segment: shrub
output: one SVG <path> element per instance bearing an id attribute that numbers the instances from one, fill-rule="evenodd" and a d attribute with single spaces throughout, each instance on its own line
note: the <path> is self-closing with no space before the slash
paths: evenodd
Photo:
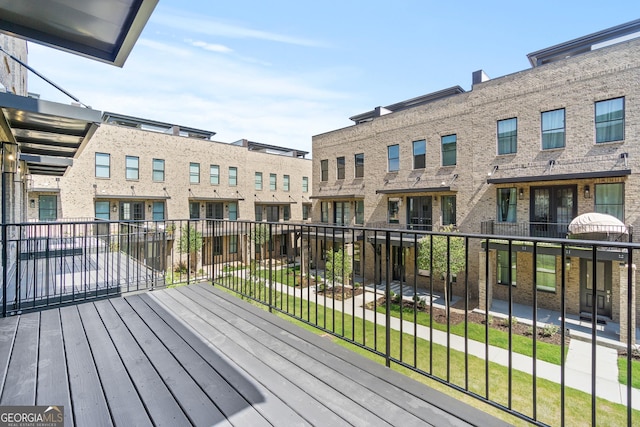
<path id="1" fill-rule="evenodd" d="M 545 325 L 542 329 L 542 336 L 545 337 L 551 337 L 558 333 L 560 327 L 552 323 L 549 324 Z"/>

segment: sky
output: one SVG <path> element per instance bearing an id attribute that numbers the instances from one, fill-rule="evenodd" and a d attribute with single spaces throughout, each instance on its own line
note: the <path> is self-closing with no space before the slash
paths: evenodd
<path id="1" fill-rule="evenodd" d="M 470 91 L 472 71 L 483 69 L 492 79 L 529 68 L 528 53 L 639 18 L 640 3 L 633 1 L 528 1 L 326 0 L 320 2 L 279 0 L 263 1 L 160 0 L 124 66 L 120 68 L 35 44 L 29 43 L 29 65 L 94 109 L 216 132 L 215 141 L 230 142 L 242 139 L 310 151 L 312 136 L 354 124 L 349 117 L 383 106 L 457 85 Z M 28 78 L 28 90 L 52 101 L 71 103 L 70 99 L 31 73 Z"/>

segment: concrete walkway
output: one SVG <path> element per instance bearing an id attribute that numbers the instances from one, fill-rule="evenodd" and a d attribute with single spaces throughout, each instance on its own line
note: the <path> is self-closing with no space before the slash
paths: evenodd
<path id="1" fill-rule="evenodd" d="M 592 395 L 592 348 L 589 335 L 575 327 L 576 325 L 584 329 L 584 325 L 574 323 L 567 320 L 566 324 L 570 331 L 571 339 L 565 364 L 565 385 Z M 385 317 L 372 310 L 361 308 L 366 304 L 384 296 L 384 284 L 378 285 L 378 289 L 367 286 L 365 294 L 356 296 L 355 300 L 335 301 L 331 298 L 317 297 L 315 288 L 290 287 L 276 282 L 273 288 L 286 294 L 311 301 L 360 318 L 385 326 Z M 596 345 L 596 377 L 595 392 L 597 396 L 615 403 L 626 405 L 627 397 L 627 387 L 618 382 L 617 353 L 610 331 L 605 334 L 605 327 L 598 324 L 599 332 L 607 340 L 606 345 Z M 538 360 L 535 363 L 537 377 L 560 383 L 562 377 L 561 366 Z M 447 346 L 447 332 L 435 330 L 431 331 L 427 326 L 417 325 L 417 336 L 428 341 L 433 335 L 433 343 Z M 534 358 L 517 353 L 512 353 L 512 369 L 533 375 Z M 509 354 L 508 350 L 489 345 L 489 360 L 504 366 L 509 365 Z M 519 321 L 531 323 L 531 307 L 513 305 L 512 313 Z M 468 339 L 468 350 L 469 354 L 484 360 L 486 344 Z M 417 296 L 428 303 L 431 298 L 435 307 L 444 308 L 442 295 L 429 295 L 425 289 L 418 289 Z M 413 287 L 405 286 L 401 292 L 399 283 L 393 283 L 390 290 L 410 301 L 414 299 Z M 466 351 L 464 337 L 452 335 L 448 338 L 451 349 L 462 352 Z M 390 327 L 396 330 L 413 331 L 414 323 L 404 320 L 402 326 L 399 318 L 392 317 Z M 495 301 L 490 314 L 496 316 L 507 317 L 506 303 Z M 538 319 L 539 326 L 559 317 L 551 311 L 539 310 Z M 640 389 L 632 389 L 632 408 L 640 410 Z M 235 272 L 239 276 L 243 276 L 244 272 Z M 555 320 L 556 326 L 561 323 Z"/>

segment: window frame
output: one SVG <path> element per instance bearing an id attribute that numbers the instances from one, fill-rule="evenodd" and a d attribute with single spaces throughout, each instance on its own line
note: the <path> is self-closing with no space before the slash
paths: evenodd
<path id="1" fill-rule="evenodd" d="M 341 156 L 336 158 L 336 179 L 339 180 L 343 180 L 345 179 L 345 175 L 346 161 L 344 156 Z"/>
<path id="2" fill-rule="evenodd" d="M 507 270 L 509 262 L 508 250 L 496 250 L 496 283 L 502 285 L 509 286 L 508 274 L 508 270 Z M 517 286 L 517 252 L 513 250 L 511 252 L 511 286 Z M 502 273 L 505 269 L 507 272 L 507 276 L 503 278 Z M 503 260 L 507 265 L 506 267 L 500 264 Z"/>
<path id="3" fill-rule="evenodd" d="M 153 158 L 152 161 L 152 181 L 157 182 L 164 182 L 165 180 L 165 159 L 161 159 Z M 157 174 L 161 174 L 161 178 L 160 179 L 156 178 Z M 160 165 L 161 163 L 161 168 L 160 168 L 156 165 Z"/>
<path id="4" fill-rule="evenodd" d="M 230 187 L 234 187 L 238 185 L 238 168 L 236 167 L 230 166 L 228 169 L 228 184 Z"/>
<path id="5" fill-rule="evenodd" d="M 109 201 L 101 200 L 94 200 L 94 210 L 95 218 L 108 221 L 110 220 L 110 216 L 111 206 Z M 102 207 L 99 210 L 98 206 Z M 106 205 L 106 211 L 104 208 Z"/>
<path id="6" fill-rule="evenodd" d="M 139 156 L 133 156 L 125 155 L 125 179 L 128 180 L 139 181 Z M 130 166 L 130 161 L 136 165 L 134 166 Z M 129 177 L 131 171 L 132 175 Z"/>
<path id="7" fill-rule="evenodd" d="M 617 183 L 600 183 L 594 185 L 594 212 L 603 213 L 614 216 L 624 222 L 625 222 L 625 186 L 623 182 Z M 614 186 L 619 186 L 620 188 L 619 192 L 621 196 L 621 199 L 619 203 L 598 203 L 605 195 L 600 191 L 606 188 L 611 188 Z M 619 215 L 614 213 L 619 210 Z"/>
<path id="8" fill-rule="evenodd" d="M 304 193 L 308 193 L 309 189 L 309 181 L 307 176 L 303 176 L 302 179 L 302 192 Z"/>
<path id="9" fill-rule="evenodd" d="M 622 97 L 618 97 L 594 102 L 594 112 L 595 134 L 595 143 L 599 144 L 624 141 L 625 137 L 625 107 L 626 101 L 624 96 Z M 616 101 L 621 101 L 622 105 L 621 112 L 621 118 L 611 119 L 598 121 L 598 106 L 607 103 L 611 103 Z M 621 134 L 620 138 L 614 139 L 607 139 L 599 140 L 599 123 L 604 123 L 609 124 L 613 122 L 620 122 L 622 127 Z M 609 128 L 610 125 L 605 128 L 610 129 Z"/>
<path id="10" fill-rule="evenodd" d="M 541 150 L 547 150 L 562 149 L 566 147 L 566 108 L 559 108 L 557 109 L 541 112 Z M 545 129 L 545 117 L 550 117 L 548 116 L 552 113 L 562 111 L 562 127 L 549 128 Z M 545 146 L 545 135 L 552 135 L 561 128 L 562 130 L 562 146 Z M 546 139 L 551 140 L 551 137 Z"/>
<path id="11" fill-rule="evenodd" d="M 287 174 L 283 175 L 283 191 L 288 192 L 290 191 L 290 175 L 285 175 Z"/>
<path id="12" fill-rule="evenodd" d="M 518 123 L 517 117 L 509 118 L 497 121 L 497 154 L 502 155 L 517 154 L 517 145 Z M 515 123 L 515 128 L 513 131 L 505 130 L 501 130 L 501 126 L 506 126 L 512 123 Z M 501 148 L 508 145 L 509 149 L 503 151 Z"/>
<path id="13" fill-rule="evenodd" d="M 364 225 L 364 200 L 356 200 L 355 205 L 355 213 L 354 224 L 359 225 Z"/>
<path id="14" fill-rule="evenodd" d="M 327 182 L 328 180 L 328 159 L 324 159 L 320 161 L 321 174 L 321 182 Z"/>
<path id="15" fill-rule="evenodd" d="M 412 149 L 413 169 L 426 169 L 426 139 L 418 140 L 412 142 Z M 422 148 L 421 152 L 416 153 L 416 148 Z"/>
<path id="16" fill-rule="evenodd" d="M 498 188 L 496 198 L 496 222 L 503 223 L 517 223 L 517 202 L 518 198 L 517 193 L 517 187 L 507 187 L 505 188 Z M 506 214 L 506 220 L 503 214 L 504 210 L 500 208 L 502 208 L 501 202 L 503 199 L 502 195 L 507 193 L 507 189 L 509 193 L 508 199 L 506 201 L 508 204 L 508 208 Z M 513 213 L 514 213 L 513 217 L 510 221 L 509 216 L 512 211 L 512 207 L 514 209 Z M 513 199 L 513 204 L 512 201 L 512 197 Z"/>
<path id="17" fill-rule="evenodd" d="M 262 172 L 255 172 L 254 177 L 254 189 L 258 191 L 262 191 L 263 189 L 263 176 Z"/>
<path id="18" fill-rule="evenodd" d="M 357 178 L 363 178 L 364 176 L 364 162 L 365 160 L 364 153 L 358 153 L 354 155 L 354 177 Z"/>
<path id="19" fill-rule="evenodd" d="M 210 184 L 213 185 L 219 185 L 220 179 L 220 165 L 210 164 Z"/>
<path id="20" fill-rule="evenodd" d="M 400 148 L 399 144 L 395 144 L 387 146 L 387 160 L 388 172 L 396 172 L 400 170 Z M 397 156 L 396 154 L 391 151 L 397 151 Z"/>
<path id="21" fill-rule="evenodd" d="M 538 253 L 536 260 L 536 278 L 537 276 L 536 290 L 538 291 L 554 293 L 557 292 L 557 260 L 555 255 L 543 254 Z M 553 273 L 549 270 L 542 270 L 539 266 L 541 258 L 549 260 L 553 257 Z M 540 285 L 540 277 L 546 277 L 545 275 L 553 276 L 553 287 Z"/>
<path id="22" fill-rule="evenodd" d="M 97 178 L 110 179 L 110 154 L 108 153 L 96 152 L 94 160 L 95 162 L 95 177 Z M 98 172 L 99 170 L 101 171 L 106 170 L 106 177 Z M 107 160 L 105 165 L 104 163 L 98 161 L 99 158 Z"/>
<path id="23" fill-rule="evenodd" d="M 442 195 L 440 198 L 441 204 L 442 222 L 442 226 L 455 225 L 457 224 L 457 200 L 456 195 Z M 447 208 L 447 203 L 445 203 L 445 200 L 449 201 L 450 200 L 454 201 L 448 206 L 452 206 L 451 212 L 446 212 L 444 208 Z M 451 216 L 447 222 L 445 219 L 446 216 Z M 453 219 L 453 221 L 450 220 Z"/>
<path id="24" fill-rule="evenodd" d="M 450 134 L 441 136 L 441 164 L 443 167 L 448 166 L 457 166 L 457 134 Z M 453 153 L 453 163 L 448 158 L 445 163 L 445 157 L 450 156 L 450 153 Z M 449 141 L 452 137 L 454 141 Z"/>
<path id="25" fill-rule="evenodd" d="M 200 163 L 194 162 L 190 162 L 189 165 L 189 183 L 192 184 L 199 184 L 200 182 Z M 195 172 L 194 170 L 195 167 Z"/>
<path id="26" fill-rule="evenodd" d="M 273 173 L 270 173 L 269 180 L 270 178 L 269 186 L 270 184 L 270 191 L 277 191 L 277 174 Z"/>
<path id="27" fill-rule="evenodd" d="M 325 201 L 321 201 L 320 205 L 321 211 L 321 215 L 320 222 L 323 223 L 328 223 L 329 221 L 329 202 Z"/>
<path id="28" fill-rule="evenodd" d="M 155 221 L 164 221 L 166 218 L 166 211 L 165 202 L 163 201 L 154 201 L 152 204 L 152 220 Z M 161 217 L 159 217 L 160 212 L 161 213 Z"/>
<path id="29" fill-rule="evenodd" d="M 228 248 L 229 254 L 237 254 L 238 252 L 238 235 L 229 235 Z"/>

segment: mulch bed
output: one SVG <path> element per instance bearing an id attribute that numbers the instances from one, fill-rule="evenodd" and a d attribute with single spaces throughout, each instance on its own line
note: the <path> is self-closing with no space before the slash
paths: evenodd
<path id="1" fill-rule="evenodd" d="M 449 325 L 456 325 L 465 322 L 465 311 L 454 306 L 450 307 L 449 320 Z M 559 332 L 549 336 L 544 336 L 542 328 L 538 328 L 537 342 L 544 342 L 557 345 L 561 345 L 561 335 Z M 511 325 L 511 329 L 513 334 L 532 337 L 532 329 L 530 325 L 519 322 Z M 508 320 L 496 317 L 491 317 L 491 322 L 490 327 L 508 333 L 509 329 Z M 438 307 L 433 307 L 433 321 L 442 324 L 447 324 L 447 319 L 446 310 Z M 486 325 L 486 315 L 470 311 L 466 315 L 467 322 Z M 415 304 L 411 301 L 403 301 L 403 308 L 413 310 Z M 429 305 L 422 307 L 418 307 L 416 311 L 429 313 L 430 309 Z M 385 304 L 385 297 L 382 297 L 377 300 L 378 307 Z M 568 346 L 571 337 L 565 336 L 565 342 Z M 371 302 L 367 308 L 373 309 Z M 469 307 L 475 306 L 470 303 Z"/>
<path id="2" fill-rule="evenodd" d="M 348 299 L 363 293 L 363 289 L 361 288 L 354 289 L 346 287 L 340 286 L 334 286 L 334 287 L 323 290 L 318 291 L 317 294 L 324 295 L 335 300 L 339 300 L 339 301 Z"/>
<path id="3" fill-rule="evenodd" d="M 640 351 L 633 351 L 632 354 L 632 360 L 634 360 L 640 362 Z M 618 357 L 621 357 L 626 358 L 627 356 L 627 351 L 625 350 L 618 350 Z"/>

